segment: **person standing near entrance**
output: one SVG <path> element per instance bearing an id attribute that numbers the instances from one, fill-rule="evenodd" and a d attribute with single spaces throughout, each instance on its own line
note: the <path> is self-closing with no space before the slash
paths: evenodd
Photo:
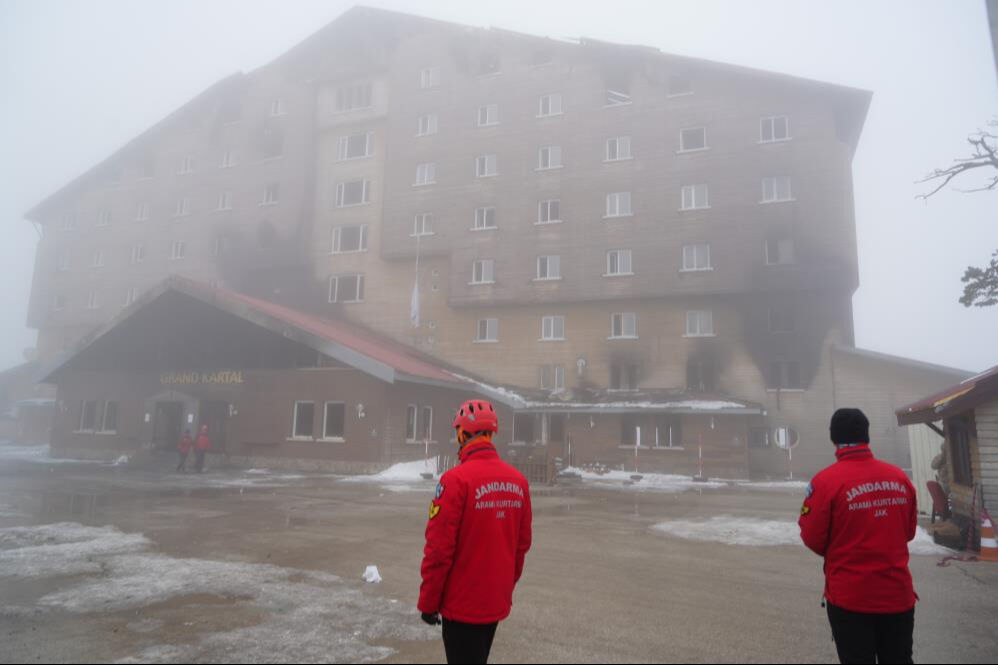
<path id="1" fill-rule="evenodd" d="M 196 470 L 199 474 L 203 472 L 205 456 L 211 445 L 211 440 L 208 433 L 208 425 L 202 425 L 198 436 L 194 444 L 196 457 Z"/>
<path id="2" fill-rule="evenodd" d="M 917 511 L 915 489 L 905 473 L 898 467 L 875 459 L 869 447 L 869 421 L 859 409 L 838 409 L 831 419 L 830 432 L 838 461 L 815 476 L 807 488 L 799 520 L 802 540 L 807 547 L 824 558 L 825 585 L 824 596 L 827 612 L 840 663 L 912 663 L 914 610 L 917 599 L 908 565 L 909 559 L 908 542 L 914 538 L 917 526 Z"/>
<path id="3" fill-rule="evenodd" d="M 511 610 L 513 590 L 522 573 L 525 556 L 531 545 L 532 513 L 528 482 L 520 472 L 500 459 L 491 439 L 498 430 L 498 418 L 492 405 L 482 400 L 471 400 L 462 405 L 453 423 L 457 436 L 460 464 L 442 476 L 430 506 L 421 572 L 422 578 L 418 606 L 423 620 L 433 626 L 443 622 L 442 634 L 448 663 L 487 663 L 498 622 L 506 618 Z"/>
<path id="4" fill-rule="evenodd" d="M 177 472 L 186 473 L 186 462 L 190 451 L 194 444 L 189 429 L 185 429 L 184 433 L 178 445 L 179 461 Z"/>

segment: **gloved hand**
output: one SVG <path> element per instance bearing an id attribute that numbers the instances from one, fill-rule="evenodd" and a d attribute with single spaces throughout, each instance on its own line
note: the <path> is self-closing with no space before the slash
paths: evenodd
<path id="1" fill-rule="evenodd" d="M 438 613 L 429 614 L 431 613 L 421 613 L 421 617 L 424 622 L 429 625 L 433 626 L 438 625 L 442 623 Z"/>

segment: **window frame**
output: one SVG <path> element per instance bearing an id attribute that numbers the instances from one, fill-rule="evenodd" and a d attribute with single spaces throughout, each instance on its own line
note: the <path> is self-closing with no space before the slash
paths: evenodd
<path id="1" fill-rule="evenodd" d="M 565 315 L 542 315 L 541 335 L 539 341 L 546 342 L 561 341 L 565 341 Z M 561 329 L 561 336 L 557 335 L 559 324 Z"/>
<path id="2" fill-rule="evenodd" d="M 716 332 L 713 320 L 713 310 L 708 309 L 702 310 L 686 310 L 685 324 L 686 332 L 683 337 L 690 338 L 695 338 L 716 337 Z M 706 333 L 704 324 L 705 320 L 709 325 L 705 327 L 709 329 Z M 697 322 L 695 328 L 690 326 L 693 321 Z"/>
<path id="3" fill-rule="evenodd" d="M 328 304 L 354 304 L 364 302 L 366 295 L 366 279 L 364 273 L 355 272 L 353 273 L 341 273 L 329 276 Z M 340 299 L 340 281 L 345 278 L 356 278 L 355 282 L 354 299 Z"/>
<path id="4" fill-rule="evenodd" d="M 630 135 L 623 135 L 606 139 L 604 162 L 612 163 L 613 162 L 628 161 L 633 159 L 632 143 Z M 627 155 L 622 157 L 620 147 L 622 141 L 626 141 Z M 615 147 L 615 152 L 617 156 L 611 158 L 610 151 L 610 147 L 612 143 Z"/>
<path id="5" fill-rule="evenodd" d="M 760 118 L 759 138 L 758 142 L 762 144 L 783 142 L 792 140 L 792 135 L 790 129 L 789 115 L 784 114 L 782 115 L 764 116 Z M 777 138 L 776 134 L 776 120 L 783 120 L 785 136 Z M 765 130 L 767 121 L 769 124 L 770 138 L 765 138 Z"/>
<path id="6" fill-rule="evenodd" d="M 315 441 L 315 401 L 311 400 L 295 400 L 293 407 L 293 416 L 291 433 L 289 439 L 296 441 Z M 307 435 L 299 435 L 298 430 L 299 406 L 308 404 L 312 406 L 312 421 L 310 424 L 311 433 Z"/>
<path id="7" fill-rule="evenodd" d="M 614 249 L 606 251 L 606 271 L 603 277 L 634 276 L 633 265 L 633 251 L 630 249 Z M 620 270 L 622 263 L 621 259 L 626 252 L 628 269 L 626 272 Z M 612 266 L 611 255 L 615 255 L 617 267 L 616 273 L 611 271 Z"/>
<path id="8" fill-rule="evenodd" d="M 694 126 L 680 129 L 679 149 L 676 153 L 689 153 L 705 151 L 711 149 L 707 139 L 706 126 Z M 686 133 L 698 131 L 702 134 L 702 146 L 694 148 L 690 148 L 686 147 Z"/>
<path id="9" fill-rule="evenodd" d="M 611 330 L 608 339 L 612 340 L 631 339 L 638 339 L 637 326 L 637 316 L 636 312 L 615 312 L 611 314 Z M 627 323 L 629 320 L 631 324 L 631 334 L 627 334 Z M 617 323 L 619 319 L 620 324 L 619 329 L 621 333 L 617 334 Z"/>
<path id="10" fill-rule="evenodd" d="M 611 192 L 606 194 L 605 202 L 604 219 L 613 219 L 631 217 L 634 215 L 633 210 L 633 199 L 631 191 L 623 191 L 621 192 Z M 626 194 L 627 212 L 621 213 L 621 202 Z M 611 213 L 611 200 L 613 200 L 615 212 Z"/>
<path id="11" fill-rule="evenodd" d="M 474 259 L 472 269 L 472 277 L 469 285 L 482 285 L 495 284 L 495 259 Z M 485 279 L 488 273 L 491 279 Z"/>
<path id="12" fill-rule="evenodd" d="M 711 253 L 711 247 L 710 243 L 692 243 L 682 245 L 682 267 L 680 271 L 685 273 L 696 272 L 710 272 L 714 270 Z M 701 256 L 700 248 L 706 248 L 706 266 L 701 266 L 699 260 Z M 689 255 L 689 250 L 692 250 L 692 267 L 688 264 L 687 259 Z"/>
<path id="13" fill-rule="evenodd" d="M 332 238 L 331 255 L 362 253 L 368 251 L 368 224 L 347 224 L 337 226 L 332 229 Z M 343 249 L 343 229 L 359 228 L 358 235 L 358 249 Z"/>
<path id="14" fill-rule="evenodd" d="M 498 229 L 496 218 L 497 216 L 496 208 L 493 206 L 482 206 L 475 209 L 472 231 L 486 231 Z M 480 216 L 483 221 L 482 225 L 478 224 Z M 488 223 L 490 215 L 492 220 L 491 226 Z"/>
<path id="15" fill-rule="evenodd" d="M 710 209 L 709 183 L 697 183 L 695 184 L 681 185 L 681 204 L 679 210 L 683 212 Z M 698 192 L 702 187 L 702 197 L 698 196 Z M 687 205 L 687 198 L 691 200 L 692 205 Z M 704 199 L 701 204 L 700 198 Z M 686 196 L 689 192 L 689 197 Z"/>
<path id="16" fill-rule="evenodd" d="M 331 401 L 324 401 L 323 406 L 322 441 L 331 442 L 345 442 L 346 424 L 346 402 L 333 400 Z M 329 412 L 329 406 L 339 406 L 343 408 L 342 423 L 342 431 L 340 436 L 328 436 Z"/>
<path id="17" fill-rule="evenodd" d="M 560 259 L 561 255 L 540 255 L 536 257 L 536 275 L 533 281 L 557 281 L 562 279 Z M 541 274 L 541 269 L 542 259 L 545 266 L 544 275 Z M 556 274 L 552 276 L 552 264 L 556 267 Z"/>
<path id="18" fill-rule="evenodd" d="M 538 109 L 537 118 L 544 118 L 564 115 L 564 100 L 563 93 L 547 93 L 539 96 L 538 101 Z M 558 111 L 553 110 L 555 104 L 552 103 L 556 98 Z M 547 100 L 547 112 L 545 112 L 545 100 Z"/>
<path id="19" fill-rule="evenodd" d="M 336 208 L 348 208 L 357 207 L 370 204 L 370 180 L 364 178 L 359 179 L 344 181 L 337 183 L 336 196 Z M 345 203 L 347 187 L 349 185 L 355 185 L 361 183 L 361 194 L 362 200 L 357 203 Z"/>
<path id="20" fill-rule="evenodd" d="M 476 325 L 476 335 L 473 343 L 498 343 L 499 327 L 499 321 L 498 317 L 477 318 Z M 485 337 L 481 336 L 483 323 L 485 323 Z M 490 336 L 490 333 L 494 333 L 494 336 Z"/>
<path id="21" fill-rule="evenodd" d="M 792 202 L 796 200 L 793 195 L 792 178 L 787 174 L 782 176 L 771 176 L 763 177 L 762 182 L 762 198 L 759 204 L 768 204 L 786 202 Z M 778 196 L 780 183 L 785 181 L 786 185 L 786 197 L 782 198 Z M 772 198 L 767 198 L 767 184 L 772 182 Z"/>

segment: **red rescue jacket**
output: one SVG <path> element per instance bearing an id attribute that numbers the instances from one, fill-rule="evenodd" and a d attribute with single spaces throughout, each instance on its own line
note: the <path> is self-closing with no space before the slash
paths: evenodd
<path id="1" fill-rule="evenodd" d="M 815 476 L 808 486 L 799 521 L 802 539 L 806 546 L 825 559 L 824 568 L 826 579 L 824 595 L 829 603 L 846 610 L 864 613 L 897 613 L 909 611 L 917 601 L 909 568 L 908 542 L 914 538 L 917 526 L 917 510 L 915 489 L 905 473 L 898 467 L 875 459 L 867 443 L 855 446 L 839 448 L 836 453 L 838 461 Z"/>
<path id="2" fill-rule="evenodd" d="M 193 445 L 193 441 L 190 435 L 185 434 L 181 439 L 178 445 L 179 452 L 184 453 L 188 453 Z"/>
<path id="3" fill-rule="evenodd" d="M 208 450 L 211 446 L 211 440 L 208 434 L 199 434 L 195 442 L 195 448 L 199 451 L 204 451 Z"/>
<path id="4" fill-rule="evenodd" d="M 491 442 L 483 437 L 468 442 L 459 452 L 461 464 L 444 474 L 437 487 L 435 499 L 431 502 L 422 567 L 422 579 L 418 607 L 421 612 L 432 614 L 439 612 L 446 620 L 485 625 L 505 619 L 511 611 L 513 590 L 522 573 L 525 555 L 530 548 L 532 512 L 528 483 L 521 473 L 501 460 Z"/>

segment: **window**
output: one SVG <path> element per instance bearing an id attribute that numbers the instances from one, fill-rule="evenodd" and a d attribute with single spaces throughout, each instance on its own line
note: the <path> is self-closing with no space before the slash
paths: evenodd
<path id="1" fill-rule="evenodd" d="M 92 432 L 96 430 L 97 422 L 98 401 L 88 400 L 81 403 L 81 413 L 78 431 L 85 432 Z"/>
<path id="2" fill-rule="evenodd" d="M 708 271 L 712 270 L 709 244 L 691 244 L 683 246 L 683 271 Z"/>
<path id="3" fill-rule="evenodd" d="M 638 417 L 630 415 L 624 415 L 621 419 L 621 432 L 620 445 L 626 447 L 646 447 L 648 442 L 642 439 L 642 429 Z"/>
<path id="4" fill-rule="evenodd" d="M 478 127 L 483 127 L 497 125 L 499 122 L 499 108 L 497 104 L 489 104 L 478 107 L 477 121 Z"/>
<path id="5" fill-rule="evenodd" d="M 373 132 L 363 133 L 340 137 L 338 143 L 338 153 L 337 157 L 340 161 L 367 157 L 373 155 L 373 149 L 374 137 Z"/>
<path id="6" fill-rule="evenodd" d="M 63 230 L 73 230 L 77 228 L 77 219 L 75 214 L 71 213 L 67 213 L 62 216 L 61 221 L 61 226 Z"/>
<path id="7" fill-rule="evenodd" d="M 632 158 L 631 147 L 631 140 L 629 136 L 621 136 L 607 139 L 606 144 L 606 161 L 613 161 L 628 160 Z"/>
<path id="8" fill-rule="evenodd" d="M 426 442 L 433 441 L 432 431 L 433 415 L 433 408 L 430 406 L 423 406 L 420 410 L 419 431 L 419 439 Z"/>
<path id="9" fill-rule="evenodd" d="M 538 424 L 539 414 L 527 413 L 514 414 L 513 433 L 512 442 L 520 444 L 534 444 L 537 440 Z"/>
<path id="10" fill-rule="evenodd" d="M 670 76 L 667 86 L 667 96 L 676 96 L 692 94 L 693 92 L 691 81 L 688 76 L 680 74 L 675 74 Z"/>
<path id="11" fill-rule="evenodd" d="M 497 158 L 495 154 L 489 154 L 485 155 L 482 155 L 476 158 L 476 176 L 480 178 L 483 177 L 488 177 L 497 175 Z"/>
<path id="12" fill-rule="evenodd" d="M 438 118 L 437 114 L 427 114 L 419 117 L 417 135 L 420 136 L 425 136 L 435 134 L 438 132 Z"/>
<path id="13" fill-rule="evenodd" d="M 681 210 L 691 210 L 709 208 L 708 184 L 699 184 L 697 185 L 686 185 L 681 187 Z"/>
<path id="14" fill-rule="evenodd" d="M 135 221 L 147 221 L 149 217 L 149 211 L 148 204 L 144 203 L 141 203 L 136 205 Z"/>
<path id="15" fill-rule="evenodd" d="M 548 200 L 544 201 L 540 201 L 538 205 L 538 216 L 537 223 L 540 224 L 554 223 L 562 221 L 560 213 L 560 200 Z"/>
<path id="16" fill-rule="evenodd" d="M 292 433 L 292 438 L 300 439 L 312 439 L 314 435 L 314 420 L 315 406 L 314 402 L 308 401 L 296 401 L 294 405 Z"/>
<path id="17" fill-rule="evenodd" d="M 68 253 L 64 253 L 59 256 L 58 261 L 57 268 L 59 272 L 65 272 L 69 270 L 70 265 L 70 261 Z"/>
<path id="18" fill-rule="evenodd" d="M 323 438 L 331 440 L 340 440 L 344 439 L 345 425 L 345 404 L 341 402 L 326 402 L 324 406 L 324 411 Z"/>
<path id="19" fill-rule="evenodd" d="M 802 388 L 800 369 L 798 361 L 784 360 L 775 360 L 770 363 L 770 370 L 768 380 L 768 389 L 777 389 L 798 390 Z"/>
<path id="20" fill-rule="evenodd" d="M 762 202 L 765 203 L 793 200 L 791 190 L 791 180 L 789 176 L 765 177 L 762 182 Z"/>
<path id="21" fill-rule="evenodd" d="M 104 405 L 103 415 L 99 432 L 109 434 L 117 433 L 117 419 L 118 403 L 115 401 L 107 401 Z"/>
<path id="22" fill-rule="evenodd" d="M 789 126 L 789 120 L 788 116 L 773 116 L 771 117 L 763 117 L 760 121 L 760 142 L 764 143 L 771 142 L 781 141 L 790 139 Z"/>
<path id="23" fill-rule="evenodd" d="M 707 358 L 698 357 L 689 359 L 687 363 L 686 380 L 686 384 L 687 390 L 696 393 L 711 393 L 715 391 L 715 374 L 713 362 Z"/>
<path id="24" fill-rule="evenodd" d="M 560 255 L 545 255 L 537 257 L 537 267 L 536 280 L 554 280 L 561 279 L 560 264 Z"/>
<path id="25" fill-rule="evenodd" d="M 766 241 L 766 261 L 767 265 L 787 265 L 795 263 L 795 247 L 793 239 L 774 239 Z"/>
<path id="26" fill-rule="evenodd" d="M 962 418 L 947 420 L 945 430 L 950 443 L 949 447 L 953 472 L 953 480 L 957 483 L 969 487 L 973 485 L 974 480 L 971 459 L 970 436 L 970 424 Z"/>
<path id="27" fill-rule="evenodd" d="M 420 88 L 425 89 L 437 87 L 440 85 L 440 67 L 430 67 L 421 69 L 420 74 Z"/>
<path id="28" fill-rule="evenodd" d="M 346 207 L 365 204 L 369 202 L 369 181 L 365 180 L 357 180 L 338 184 L 336 202 L 337 207 Z"/>
<path id="29" fill-rule="evenodd" d="M 260 204 L 261 205 L 265 206 L 278 204 L 280 199 L 280 187 L 279 183 L 272 183 L 265 186 L 263 198 Z"/>
<path id="30" fill-rule="evenodd" d="M 225 253 L 227 243 L 224 237 L 219 236 L 214 239 L 212 251 L 212 256 L 217 258 Z"/>
<path id="31" fill-rule="evenodd" d="M 564 340 L 565 323 L 564 316 L 559 315 L 557 316 L 546 316 L 542 317 L 542 334 L 541 339 L 544 341 L 560 341 Z"/>
<path id="32" fill-rule="evenodd" d="M 540 385 L 541 389 L 556 392 L 564 390 L 565 384 L 565 376 L 564 367 L 560 365 L 543 365 L 540 369 Z"/>
<path id="33" fill-rule="evenodd" d="M 680 130 L 680 152 L 703 150 L 707 148 L 705 128 L 701 127 Z"/>
<path id="34" fill-rule="evenodd" d="M 348 274 L 344 275 L 336 275 L 330 277 L 329 291 L 329 303 L 351 303 L 362 302 L 364 299 L 364 289 L 365 287 L 363 274 Z"/>
<path id="35" fill-rule="evenodd" d="M 180 198 L 176 203 L 174 217 L 182 217 L 189 216 L 191 212 L 189 199 L 185 198 Z"/>
<path id="36" fill-rule="evenodd" d="M 713 322 L 711 310 L 698 310 L 696 311 L 687 311 L 686 318 L 686 337 L 695 337 L 714 336 Z"/>
<path id="37" fill-rule="evenodd" d="M 417 165 L 415 184 L 416 186 L 435 184 L 435 163 L 424 163 Z"/>
<path id="38" fill-rule="evenodd" d="M 562 161 L 562 154 L 560 146 L 546 146 L 540 148 L 538 152 L 538 170 L 561 168 L 563 166 Z"/>
<path id="39" fill-rule="evenodd" d="M 562 96 L 560 93 L 543 95 L 539 99 L 539 104 L 538 117 L 544 117 L 563 114 L 563 109 Z"/>
<path id="40" fill-rule="evenodd" d="M 184 241 L 174 241 L 172 244 L 170 258 L 172 260 L 181 260 L 185 258 L 186 252 L 186 246 Z"/>
<path id="41" fill-rule="evenodd" d="M 772 333 L 793 333 L 796 329 L 796 311 L 794 305 L 782 304 L 771 306 L 769 312 L 769 331 Z"/>
<path id="42" fill-rule="evenodd" d="M 412 236 L 424 236 L 433 234 L 432 228 L 433 224 L 433 215 L 429 213 L 422 213 L 414 216 L 414 224 Z"/>
<path id="43" fill-rule="evenodd" d="M 362 83 L 338 87 L 335 94 L 335 108 L 336 112 L 345 112 L 362 109 L 366 109 L 372 106 L 372 83 Z"/>
<path id="44" fill-rule="evenodd" d="M 615 363 L 611 364 L 610 379 L 610 389 L 615 390 L 636 390 L 638 382 L 638 366 L 633 364 L 621 364 Z"/>
<path id="45" fill-rule="evenodd" d="M 235 154 L 232 150 L 227 150 L 222 153 L 221 161 L 219 165 L 220 168 L 228 168 L 232 167 L 236 165 L 236 161 Z"/>
<path id="46" fill-rule="evenodd" d="M 657 415 L 655 421 L 655 432 L 654 447 L 659 448 L 683 448 L 682 436 L 681 419 L 679 416 Z"/>
<path id="47" fill-rule="evenodd" d="M 615 313 L 611 315 L 611 339 L 630 339 L 637 338 L 636 327 L 636 313 L 628 312 L 630 313 Z"/>
<path id="48" fill-rule="evenodd" d="M 605 106 L 616 106 L 630 104 L 632 100 L 630 92 L 625 82 L 620 82 L 606 89 L 605 98 Z"/>
<path id="49" fill-rule="evenodd" d="M 406 442 L 416 442 L 417 423 L 418 407 L 415 405 L 410 405 L 407 407 L 406 418 Z"/>
<path id="50" fill-rule="evenodd" d="M 65 295 L 61 294 L 56 294 L 53 299 L 53 311 L 61 311 L 65 309 L 66 303 L 66 299 Z"/>
<path id="51" fill-rule="evenodd" d="M 496 211 L 494 207 L 482 207 L 476 209 L 473 229 L 476 230 L 493 229 L 497 228 L 496 223 Z"/>
<path id="52" fill-rule="evenodd" d="M 368 249 L 367 240 L 368 225 L 355 225 L 351 226 L 342 226 L 333 228 L 332 245 L 332 253 L 335 254 L 366 251 Z"/>
<path id="53" fill-rule="evenodd" d="M 194 160 L 192 156 L 187 156 L 182 159 L 177 173 L 181 175 L 194 173 Z"/>
<path id="54" fill-rule="evenodd" d="M 145 258 L 145 249 L 144 245 L 133 245 L 132 249 L 131 258 L 131 264 L 137 264 L 143 262 Z"/>
<path id="55" fill-rule="evenodd" d="M 612 250 L 607 252 L 607 269 L 606 276 L 625 275 L 632 275 L 632 254 L 631 250 Z"/>
<path id="56" fill-rule="evenodd" d="M 498 342 L 498 330 L 499 322 L 497 318 L 488 318 L 477 320 L 476 342 Z"/>
<path id="57" fill-rule="evenodd" d="M 286 114 L 286 110 L 285 108 L 284 101 L 282 98 L 278 98 L 271 101 L 270 110 L 270 115 L 273 117 L 282 116 Z"/>
<path id="58" fill-rule="evenodd" d="M 100 308 L 99 300 L 99 295 L 97 291 L 90 291 L 88 295 L 88 301 L 87 308 L 90 310 L 95 310 Z"/>
<path id="59" fill-rule="evenodd" d="M 232 196 L 230 191 L 224 191 L 219 194 L 217 210 L 220 211 L 225 211 L 232 210 Z"/>
<path id="60" fill-rule="evenodd" d="M 107 209 L 103 209 L 98 212 L 96 226 L 101 227 L 109 226 L 111 223 L 111 210 Z"/>
<path id="61" fill-rule="evenodd" d="M 494 260 L 490 259 L 483 259 L 473 261 L 473 269 L 472 284 L 489 284 L 494 283 Z"/>
<path id="62" fill-rule="evenodd" d="M 605 216 L 609 218 L 628 216 L 632 215 L 631 196 L 631 192 L 619 192 L 606 195 L 606 211 Z"/>
<path id="63" fill-rule="evenodd" d="M 94 251 L 92 257 L 91 268 L 100 268 L 104 267 L 104 255 L 103 250 L 99 249 Z"/>

